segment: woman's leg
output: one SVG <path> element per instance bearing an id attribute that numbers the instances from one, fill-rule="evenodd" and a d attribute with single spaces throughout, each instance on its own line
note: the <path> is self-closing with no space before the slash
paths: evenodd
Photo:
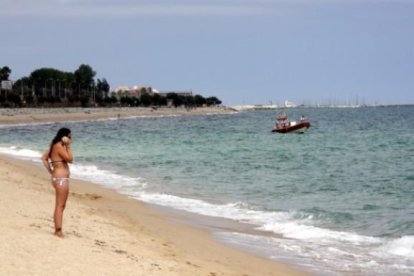
<path id="1" fill-rule="evenodd" d="M 63 237 L 62 230 L 63 212 L 65 208 L 66 202 L 68 197 L 69 189 L 69 181 L 70 180 L 67 179 L 63 180 L 53 181 L 53 184 L 55 188 L 56 194 L 56 198 L 54 214 L 55 233 L 54 234 L 59 237 Z"/>

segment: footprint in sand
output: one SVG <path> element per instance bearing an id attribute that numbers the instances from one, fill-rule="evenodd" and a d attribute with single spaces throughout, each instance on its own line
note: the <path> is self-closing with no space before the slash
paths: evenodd
<path id="1" fill-rule="evenodd" d="M 87 194 L 89 193 L 85 194 L 85 196 L 92 200 L 96 200 L 102 198 L 102 196 L 94 194 Z"/>
<path id="2" fill-rule="evenodd" d="M 91 194 L 87 193 L 83 194 L 74 192 L 71 192 L 71 195 L 75 197 L 86 198 L 93 200 L 97 200 L 101 198 L 102 198 L 102 196 L 95 194 Z"/>
<path id="3" fill-rule="evenodd" d="M 103 247 L 107 246 L 105 241 L 95 240 L 95 245 L 102 246 Z"/>
<path id="4" fill-rule="evenodd" d="M 75 237 L 80 238 L 82 237 L 81 234 L 75 231 L 72 231 L 71 234 L 73 234 Z"/>
<path id="5" fill-rule="evenodd" d="M 31 227 L 32 227 L 41 229 L 42 227 L 40 225 L 33 223 L 28 226 Z"/>

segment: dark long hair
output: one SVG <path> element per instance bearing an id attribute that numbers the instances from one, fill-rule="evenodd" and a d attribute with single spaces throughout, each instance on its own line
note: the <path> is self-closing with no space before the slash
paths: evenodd
<path id="1" fill-rule="evenodd" d="M 56 135 L 53 139 L 50 146 L 49 153 L 49 158 L 51 155 L 52 149 L 55 144 L 61 141 L 64 136 L 69 136 L 71 132 L 71 130 L 67 128 L 63 128 L 59 129 Z"/>

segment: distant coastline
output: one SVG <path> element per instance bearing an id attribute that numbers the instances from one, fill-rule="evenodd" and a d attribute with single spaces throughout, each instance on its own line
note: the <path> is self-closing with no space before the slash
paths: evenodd
<path id="1" fill-rule="evenodd" d="M 0 108 L 0 125 L 10 125 L 32 123 L 46 123 L 60 121 L 88 121 L 95 120 L 118 119 L 134 118 L 139 117 L 151 117 L 174 116 L 187 116 L 198 115 L 221 114 L 228 114 L 238 112 L 234 109 L 222 106 L 213 106 L 211 107 L 202 107 L 189 109 L 183 108 L 171 108 L 165 107 L 157 108 L 135 107 L 122 107 L 100 108 L 82 108 L 78 107 L 72 108 Z"/>
<path id="2" fill-rule="evenodd" d="M 414 106 L 414 104 L 379 104 L 377 105 L 373 104 L 371 105 L 307 105 L 289 106 L 279 105 L 281 106 L 275 105 L 236 105 L 229 107 L 235 110 L 239 111 L 258 110 L 270 110 L 283 109 L 306 108 L 368 108 L 391 107 L 405 107 Z"/>

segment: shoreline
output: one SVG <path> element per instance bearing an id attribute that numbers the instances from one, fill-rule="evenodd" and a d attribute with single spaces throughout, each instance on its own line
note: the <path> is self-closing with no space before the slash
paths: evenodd
<path id="1" fill-rule="evenodd" d="M 1 231 L 8 233 L 0 239 L 6 250 L 0 256 L 0 274 L 44 274 L 45 264 L 52 274 L 59 264 L 63 266 L 68 260 L 57 256 L 49 257 L 49 253 L 58 247 L 60 254 L 67 256 L 67 249 L 75 255 L 70 257 L 69 263 L 83 262 L 82 268 L 69 268 L 64 274 L 86 273 L 95 274 L 96 264 L 106 260 L 104 265 L 99 264 L 99 274 L 105 273 L 124 275 L 136 274 L 138 270 L 143 275 L 306 275 L 307 273 L 280 262 L 261 257 L 221 242 L 213 236 L 214 230 L 229 227 L 225 223 L 217 228 L 217 220 L 211 225 L 205 225 L 192 221 L 188 216 L 196 217 L 201 221 L 202 217 L 195 214 L 185 214 L 179 211 L 160 208 L 129 197 L 93 183 L 72 179 L 68 204 L 64 217 L 64 232 L 68 235 L 61 241 L 65 246 L 60 246 L 59 240 L 53 236 L 53 225 L 52 216 L 54 200 L 54 190 L 49 184 L 49 177 L 44 169 L 31 161 L 19 160 L 7 155 L 0 155 L 0 184 L 6 196 L 0 203 L 0 210 L 7 215 Z M 72 112 L 79 116 L 78 121 L 91 120 L 89 113 Z M 17 124 L 34 122 L 23 121 L 31 114 L 22 114 Z M 110 118 L 113 113 L 103 112 L 98 119 Z M 55 119 L 55 114 L 46 113 L 48 120 Z M 27 252 L 36 252 L 35 258 L 29 256 Z M 196 114 L 209 114 L 212 110 L 204 111 Z M 43 258 L 54 260 L 44 264 Z M 16 245 L 9 242 L 21 239 Z M 24 202 L 24 207 L 20 206 L 19 202 Z M 38 255 L 39 247 L 44 247 Z M 6 210 L 19 210 L 14 213 Z M 30 192 L 36 193 L 35 199 Z M 14 256 L 10 252 L 17 252 Z M 122 270 L 118 264 L 122 264 Z M 166 116 L 175 114 L 160 115 Z"/>
<path id="2" fill-rule="evenodd" d="M 204 107 L 192 109 L 179 108 L 169 108 L 165 107 L 157 108 L 135 107 L 113 107 L 109 108 L 0 108 L 0 125 L 17 125 L 22 124 L 45 123 L 71 121 L 92 121 L 97 120 L 120 119 L 143 117 L 181 116 L 209 115 L 210 114 L 226 114 L 237 113 L 237 111 L 231 108 L 225 107 Z"/>
<path id="3" fill-rule="evenodd" d="M 183 223 L 181 215 L 170 212 L 163 212 L 135 199 L 129 198 L 116 192 L 82 180 L 71 179 L 69 197 L 64 216 L 64 239 L 59 239 L 53 235 L 53 226 L 52 215 L 54 204 L 54 192 L 47 174 L 40 165 L 27 161 L 15 159 L 5 155 L 0 155 L 0 186 L 5 196 L 0 202 L 0 209 L 5 218 L 0 226 L 2 234 L 0 241 L 4 248 L 0 254 L 0 273 L 18 275 L 24 274 L 41 275 L 52 273 L 59 269 L 64 268 L 63 275 L 86 274 L 148 275 L 307 275 L 305 273 L 278 262 L 259 257 L 223 244 L 213 238 L 210 230 Z M 81 262 L 80 266 L 64 267 L 68 263 L 73 264 Z"/>

